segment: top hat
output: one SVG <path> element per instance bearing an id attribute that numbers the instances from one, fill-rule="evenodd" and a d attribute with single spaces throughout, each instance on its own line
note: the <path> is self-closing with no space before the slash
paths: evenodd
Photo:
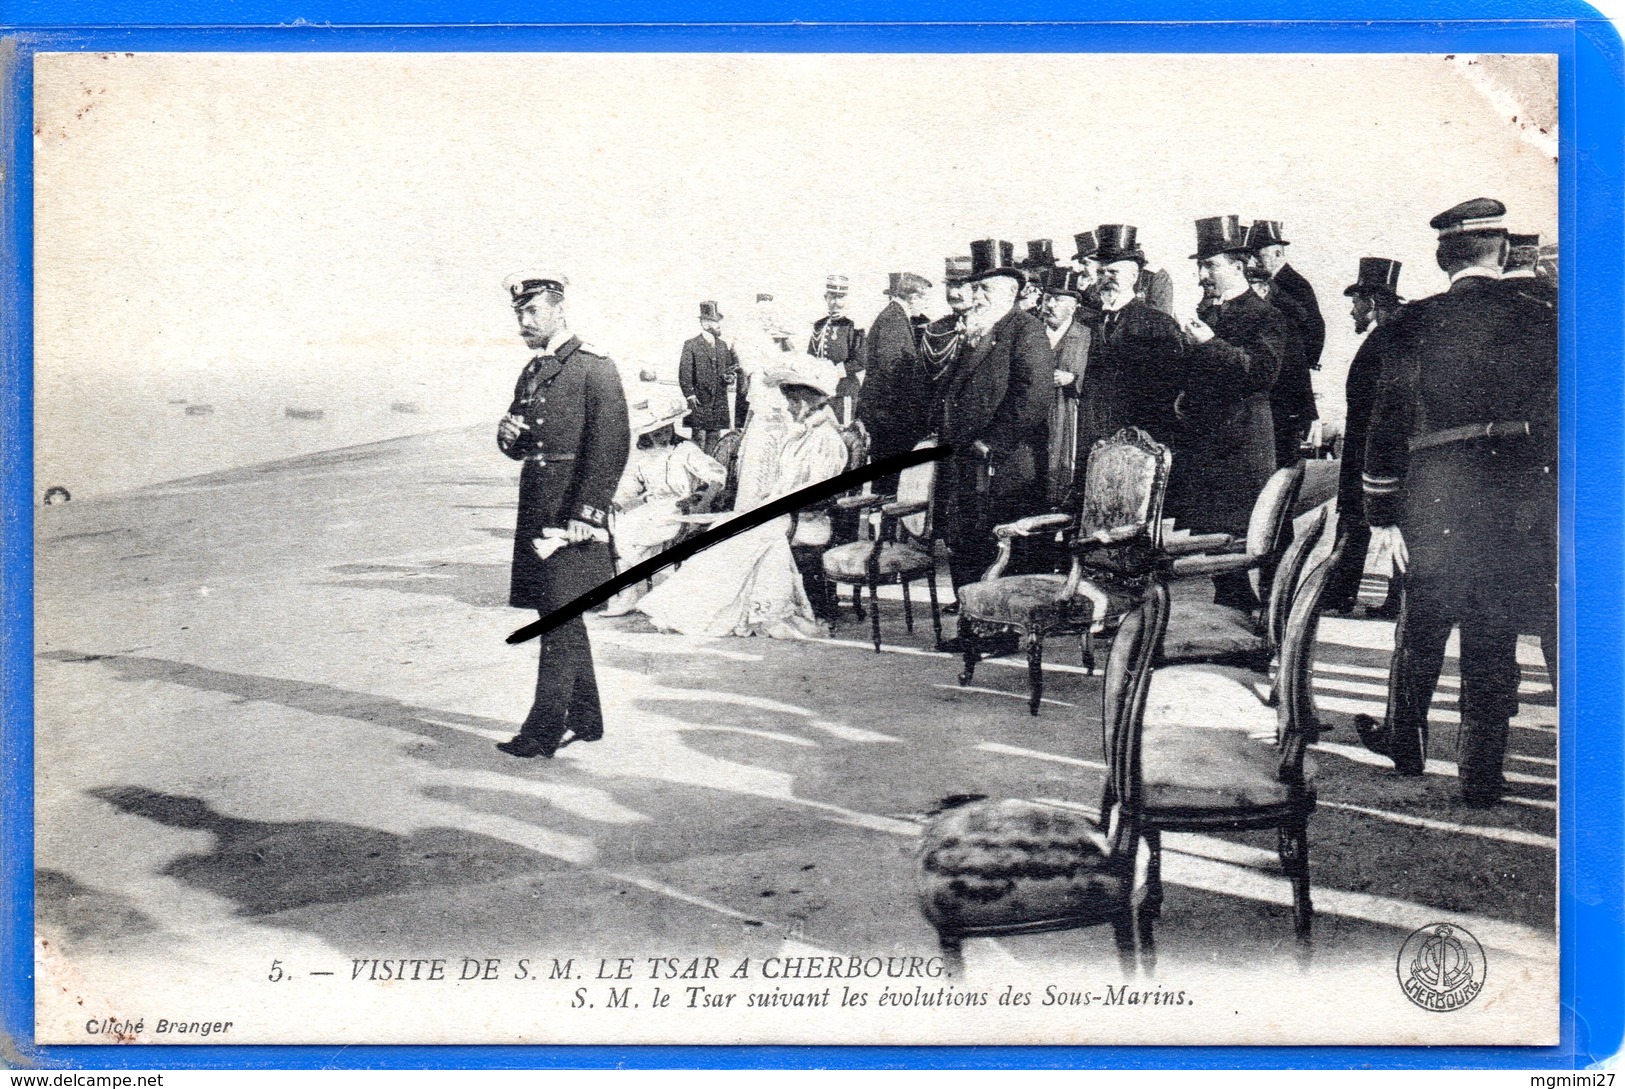
<path id="1" fill-rule="evenodd" d="M 1502 221 L 1507 209 L 1500 201 L 1481 197 L 1466 201 L 1434 217 L 1429 225 L 1438 232 L 1440 238 L 1461 234 L 1507 234 Z"/>
<path id="2" fill-rule="evenodd" d="M 1098 247 L 1095 231 L 1085 231 L 1074 235 L 1077 250 L 1072 259 L 1078 261 L 1096 256 Z"/>
<path id="3" fill-rule="evenodd" d="M 843 296 L 849 292 L 848 279 L 845 275 L 831 274 L 826 278 L 825 293 Z"/>
<path id="4" fill-rule="evenodd" d="M 510 295 L 511 304 L 516 308 L 521 306 L 531 298 L 544 291 L 550 292 L 562 298 L 569 282 L 566 276 L 550 271 L 533 269 L 517 273 L 508 277 L 503 284 Z"/>
<path id="5" fill-rule="evenodd" d="M 1039 239 L 1027 242 L 1026 258 L 1021 262 L 1021 267 L 1031 270 L 1043 270 L 1054 266 L 1056 262 L 1053 251 L 1053 241 L 1049 239 Z"/>
<path id="6" fill-rule="evenodd" d="M 1356 283 L 1349 285 L 1344 291 L 1344 296 L 1365 295 L 1385 295 L 1397 297 L 1397 285 L 1402 265 L 1399 261 L 1375 257 L 1362 257 L 1359 261 L 1359 270 Z"/>
<path id="7" fill-rule="evenodd" d="M 1201 261 L 1218 254 L 1248 251 L 1248 232 L 1241 226 L 1238 215 L 1227 215 L 1196 220 L 1197 240 L 1197 252 L 1191 255 L 1191 259 Z"/>
<path id="8" fill-rule="evenodd" d="M 973 270 L 972 258 L 968 256 L 951 256 L 945 259 L 944 280 L 946 285 L 962 285 L 969 280 Z"/>
<path id="9" fill-rule="evenodd" d="M 1079 281 L 1079 274 L 1076 270 L 1061 268 L 1044 269 L 1041 279 L 1042 291 L 1047 295 L 1068 295 L 1081 301 L 1084 294 L 1083 289 Z"/>
<path id="10" fill-rule="evenodd" d="M 883 294 L 895 298 L 906 298 L 920 295 L 931 288 L 932 283 L 923 276 L 911 272 L 889 273 L 889 285 Z"/>
<path id="11" fill-rule="evenodd" d="M 1018 283 L 1025 282 L 1025 277 L 1020 269 L 1015 266 L 1013 259 L 1013 243 L 995 239 L 980 239 L 970 243 L 972 267 L 966 281 L 975 282 L 1001 275 L 1015 279 Z"/>
<path id="12" fill-rule="evenodd" d="M 1282 236 L 1282 221 L 1262 220 L 1254 220 L 1246 235 L 1246 247 L 1255 251 L 1269 245 L 1288 245 L 1291 243 Z"/>
<path id="13" fill-rule="evenodd" d="M 764 373 L 763 380 L 770 385 L 807 387 L 815 390 L 827 398 L 835 394 L 838 381 L 845 375 L 842 368 L 830 365 L 829 361 L 803 354 L 789 356 Z"/>
<path id="14" fill-rule="evenodd" d="M 1125 260 L 1133 260 L 1144 266 L 1146 258 L 1137 241 L 1137 228 L 1131 225 L 1117 224 L 1102 224 L 1097 227 L 1094 233 L 1097 248 L 1093 255 L 1094 260 L 1103 265 Z"/>
<path id="15" fill-rule="evenodd" d="M 715 301 L 704 301 L 700 303 L 699 321 L 721 321 L 723 317 L 719 310 L 718 305 Z"/>

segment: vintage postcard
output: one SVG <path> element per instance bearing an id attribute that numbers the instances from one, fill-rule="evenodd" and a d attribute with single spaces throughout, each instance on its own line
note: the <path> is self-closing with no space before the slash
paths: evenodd
<path id="1" fill-rule="evenodd" d="M 36 1029 L 41 1044 L 1555 1044 L 1559 1033 L 1555 507 L 1558 208 L 1557 60 L 1553 55 L 116 53 L 34 57 Z M 641 575 L 583 611 L 579 598 L 642 563 Z M 841 476 L 890 457 L 896 471 L 847 488 Z M 662 556 L 710 532 L 717 543 L 662 568 Z M 772 502 L 837 481 L 792 514 Z"/>

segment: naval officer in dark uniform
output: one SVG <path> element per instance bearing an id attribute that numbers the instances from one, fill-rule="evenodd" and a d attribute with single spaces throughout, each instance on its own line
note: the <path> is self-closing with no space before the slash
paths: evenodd
<path id="1" fill-rule="evenodd" d="M 567 279 L 553 272 L 536 272 L 510 277 L 507 286 L 523 340 L 536 354 L 521 372 L 511 404 L 498 429 L 498 446 L 507 457 L 523 462 L 513 554 L 510 605 L 547 614 L 614 577 L 607 527 L 612 498 L 630 453 L 629 418 L 620 378 L 609 359 L 586 348 L 567 326 L 564 307 Z M 557 748 L 571 740 L 597 741 L 604 732 L 587 628 L 579 615 L 542 635 L 534 703 L 517 736 L 496 748 L 515 757 L 553 756 Z"/>
<path id="2" fill-rule="evenodd" d="M 1405 574 L 1405 589 L 1391 670 L 1387 719 L 1381 731 L 1361 730 L 1364 743 L 1390 756 L 1401 775 L 1421 775 L 1424 770 L 1428 713 L 1451 628 L 1460 625 L 1461 719 L 1458 759 L 1463 802 L 1474 805 L 1494 805 L 1504 792 L 1503 764 L 1510 719 L 1517 710 L 1516 636 L 1549 607 L 1555 575 L 1555 477 L 1557 398 L 1557 329 L 1553 309 L 1498 282 L 1507 247 L 1501 202 L 1481 197 L 1458 205 L 1430 221 L 1439 234 L 1437 261 L 1451 279 L 1449 291 L 1411 304 L 1400 313 L 1383 345 L 1382 376 L 1368 435 L 1362 483 L 1374 549 Z"/>

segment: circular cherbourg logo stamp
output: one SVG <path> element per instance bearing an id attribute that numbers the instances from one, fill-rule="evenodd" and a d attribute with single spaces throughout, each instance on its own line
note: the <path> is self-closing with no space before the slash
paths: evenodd
<path id="1" fill-rule="evenodd" d="M 1397 973 L 1401 989 L 1415 1005 L 1432 1012 L 1453 1012 L 1467 1006 L 1482 990 L 1486 974 L 1486 958 L 1480 943 L 1465 929 L 1456 924 L 1433 923 L 1414 931 L 1401 946 L 1397 963 Z"/>

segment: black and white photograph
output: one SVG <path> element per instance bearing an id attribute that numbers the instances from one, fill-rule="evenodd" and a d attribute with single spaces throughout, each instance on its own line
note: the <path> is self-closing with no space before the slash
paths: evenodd
<path id="1" fill-rule="evenodd" d="M 1548 54 L 169 53 L 41 53 L 33 60 L 35 1033 L 42 1044 L 1553 1044 L 1559 1037 L 1558 468 L 1558 59 Z"/>

